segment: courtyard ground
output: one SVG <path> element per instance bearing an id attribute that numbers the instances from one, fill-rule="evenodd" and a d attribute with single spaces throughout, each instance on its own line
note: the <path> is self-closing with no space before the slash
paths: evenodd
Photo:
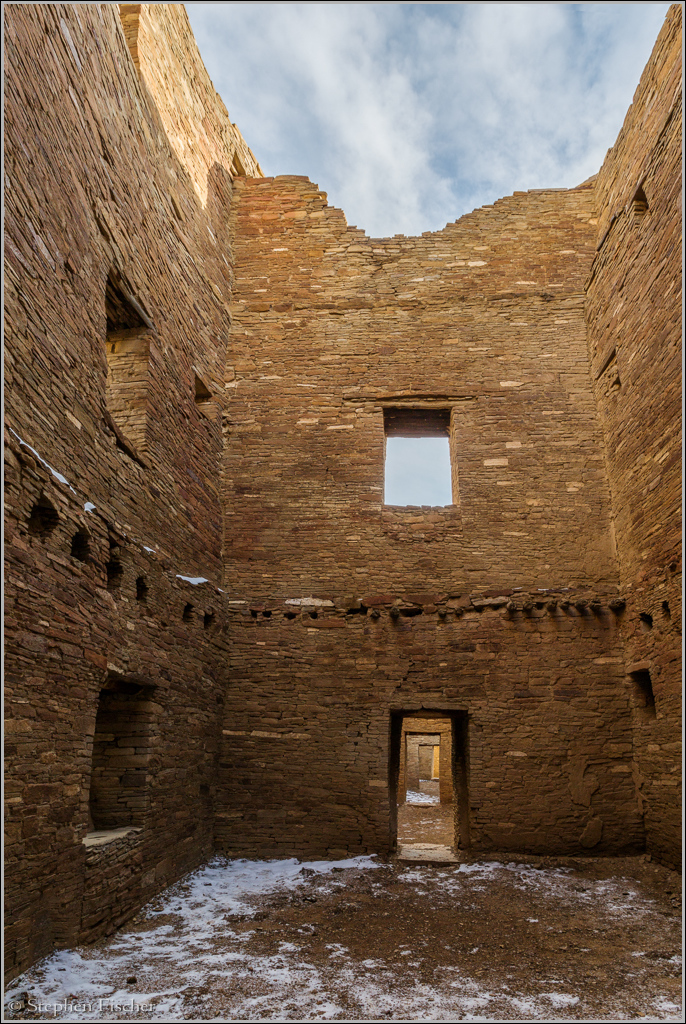
<path id="1" fill-rule="evenodd" d="M 644 859 L 528 858 L 458 863 L 444 867 L 418 867 L 366 858 L 337 862 L 214 860 L 164 892 L 119 933 L 98 945 L 54 953 L 15 981 L 6 995 L 7 1020 L 375 1021 L 680 1020 L 680 877 Z"/>
<path id="2" fill-rule="evenodd" d="M 398 805 L 398 845 L 413 844 L 442 844 L 450 847 L 454 846 L 454 805 L 446 803 L 409 802 Z"/>

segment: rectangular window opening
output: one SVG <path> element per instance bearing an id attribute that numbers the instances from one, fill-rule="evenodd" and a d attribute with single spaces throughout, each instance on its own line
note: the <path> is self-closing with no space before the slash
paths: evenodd
<path id="1" fill-rule="evenodd" d="M 650 721 L 656 717 L 656 706 L 650 671 L 646 669 L 640 669 L 630 673 L 633 690 L 633 705 L 638 717 L 643 721 Z"/>
<path id="2" fill-rule="evenodd" d="M 457 470 L 451 455 L 451 408 L 385 407 L 384 413 L 385 455 L 384 480 L 384 504 L 395 506 L 445 507 L 458 504 Z"/>

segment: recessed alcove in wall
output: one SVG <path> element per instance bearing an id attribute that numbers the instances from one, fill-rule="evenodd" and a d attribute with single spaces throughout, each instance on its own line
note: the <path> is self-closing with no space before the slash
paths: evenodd
<path id="1" fill-rule="evenodd" d="M 86 529 L 82 528 L 77 531 L 72 538 L 70 554 L 74 558 L 82 562 L 86 562 L 90 555 L 90 535 Z"/>
<path id="2" fill-rule="evenodd" d="M 43 537 L 49 535 L 59 523 L 59 516 L 57 510 L 51 501 L 42 493 L 39 498 L 32 507 L 27 524 L 29 534 L 36 536 Z"/>
<path id="3" fill-rule="evenodd" d="M 394 506 L 422 506 L 439 507 L 457 504 L 457 474 L 451 454 L 450 432 L 451 420 L 451 408 L 400 407 L 384 407 L 385 456 L 384 461 L 384 504 Z"/>
<path id="4" fill-rule="evenodd" d="M 646 722 L 656 718 L 656 706 L 651 675 L 649 668 L 641 667 L 629 672 L 632 694 L 632 702 L 636 716 L 641 721 Z"/>
<path id="5" fill-rule="evenodd" d="M 608 398 L 616 394 L 621 388 L 621 381 L 617 361 L 617 355 L 616 350 L 614 347 L 608 355 L 607 355 L 596 376 L 600 393 L 606 398 Z"/>
<path id="6" fill-rule="evenodd" d="M 632 198 L 631 205 L 631 209 L 634 220 L 640 221 L 648 211 L 649 205 L 645 192 L 642 185 L 639 185 L 636 190 Z"/>
<path id="7" fill-rule="evenodd" d="M 146 446 L 149 363 L 152 322 L 120 274 L 113 268 L 108 275 L 105 300 L 107 326 L 106 343 L 107 361 L 106 404 L 112 418 L 126 440 L 140 453 L 145 452 Z"/>
<path id="8" fill-rule="evenodd" d="M 144 826 L 150 803 L 148 770 L 155 730 L 157 705 L 153 701 L 154 687 L 110 675 L 100 693 L 95 724 L 89 799 L 89 810 L 93 828 L 97 830 L 105 830 Z"/>
<path id="9" fill-rule="evenodd" d="M 195 404 L 202 415 L 209 419 L 217 419 L 221 412 L 220 407 L 212 393 L 196 371 L 194 374 L 194 396 Z"/>
<path id="10" fill-rule="evenodd" d="M 109 558 L 106 564 L 107 586 L 107 590 L 115 590 L 120 587 L 123 579 L 124 571 L 123 565 L 121 559 L 121 550 L 119 546 L 110 539 L 110 549 Z"/>

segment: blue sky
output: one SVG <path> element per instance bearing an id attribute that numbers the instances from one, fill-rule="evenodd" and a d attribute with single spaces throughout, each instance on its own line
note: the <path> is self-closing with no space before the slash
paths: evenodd
<path id="1" fill-rule="evenodd" d="M 267 174 L 306 174 L 328 194 L 330 203 L 344 209 L 348 221 L 375 237 L 440 229 L 464 213 L 519 189 L 574 186 L 596 172 L 616 137 L 669 5 L 664 3 L 405 4 L 189 3 L 187 9 L 201 52 L 217 90 Z"/>
<path id="2" fill-rule="evenodd" d="M 453 504 L 449 437 L 417 437 L 411 438 L 394 436 L 386 439 L 386 452 L 384 482 L 384 503 L 388 505 L 414 505 L 443 506 Z"/>

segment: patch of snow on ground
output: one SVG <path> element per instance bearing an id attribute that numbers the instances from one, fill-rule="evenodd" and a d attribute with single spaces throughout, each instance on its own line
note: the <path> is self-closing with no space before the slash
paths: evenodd
<path id="1" fill-rule="evenodd" d="M 677 1004 L 663 997 L 659 997 L 653 1000 L 653 1004 L 658 1011 L 664 1014 L 669 1014 L 680 1013 L 681 1007 Z M 679 1018 L 673 1018 L 669 1017 L 664 1019 L 681 1019 Z"/>
<path id="2" fill-rule="evenodd" d="M 498 1021 L 516 1019 L 552 1021 L 551 1011 L 563 1013 L 580 1002 L 578 995 L 550 991 L 534 996 L 511 992 L 503 983 L 488 990 L 483 983 L 452 967 L 450 976 L 427 985 L 413 971 L 421 960 L 403 961 L 404 972 L 382 959 L 356 960 L 342 944 L 329 944 L 330 958 L 318 967 L 308 961 L 308 950 L 281 940 L 276 953 L 243 953 L 250 932 L 239 935 L 230 928 L 234 915 L 250 919 L 257 913 L 256 898 L 294 889 L 315 879 L 320 891 L 333 891 L 338 883 L 332 873 L 349 868 L 367 872 L 381 866 L 371 857 L 356 857 L 337 862 L 253 861 L 217 858 L 171 887 L 144 910 L 141 926 L 132 925 L 103 945 L 54 953 L 14 981 L 6 996 L 8 1013 L 18 1010 L 24 992 L 29 994 L 29 1006 L 62 1021 L 145 1019 L 150 1020 L 378 1020 L 384 1016 L 407 1021 Z M 495 861 L 469 864 L 438 874 L 437 882 L 442 896 L 461 893 L 494 877 L 496 872 L 520 886 L 532 887 L 558 899 L 572 885 L 567 869 L 534 869 L 525 865 L 506 865 Z M 661 1020 L 681 1020 L 678 1007 L 664 997 L 652 1001 Z M 615 902 L 627 889 L 627 879 L 596 883 Z M 415 869 L 403 871 L 398 877 L 415 885 L 429 882 L 429 875 Z M 404 949 L 400 956 L 423 956 L 419 948 Z M 549 977 L 543 985 L 566 984 Z M 488 1007 L 489 1017 L 478 1013 Z"/>
<path id="3" fill-rule="evenodd" d="M 417 791 L 408 790 L 406 794 L 406 802 L 409 804 L 439 804 L 440 800 L 438 796 Z"/>
<path id="4" fill-rule="evenodd" d="M 542 998 L 548 999 L 555 1007 L 562 1007 L 576 1004 L 580 1001 L 578 997 L 562 993 L 542 993 Z"/>

